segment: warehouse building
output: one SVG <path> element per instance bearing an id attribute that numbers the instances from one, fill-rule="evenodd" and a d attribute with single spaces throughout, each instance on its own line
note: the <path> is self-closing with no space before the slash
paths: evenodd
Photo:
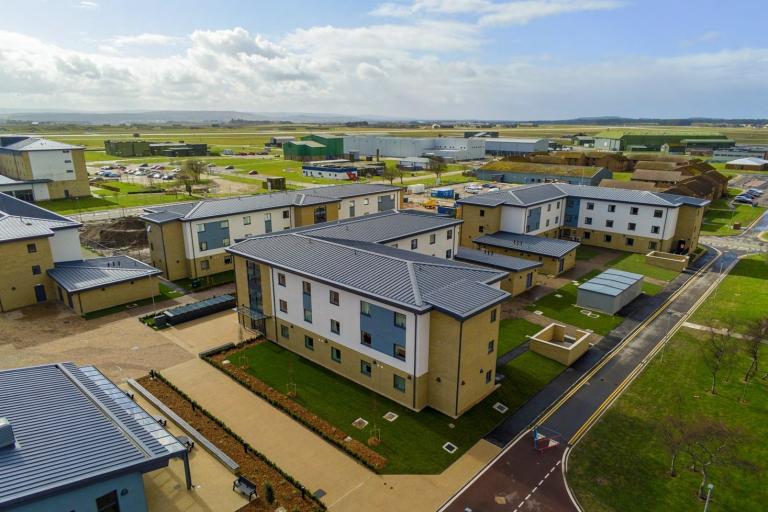
<path id="1" fill-rule="evenodd" d="M 476 170 L 476 175 L 478 179 L 508 183 L 524 184 L 558 182 L 574 184 L 597 185 L 604 179 L 611 179 L 613 176 L 612 172 L 605 168 L 524 162 L 503 160 L 491 162 Z"/>
<path id="2" fill-rule="evenodd" d="M 282 147 L 285 143 L 293 141 L 296 139 L 294 136 L 274 136 L 270 138 L 270 139 L 268 144 L 272 146 L 278 147 Z"/>
<path id="3" fill-rule="evenodd" d="M 138 157 L 161 156 L 173 157 L 196 156 L 205 156 L 209 153 L 207 144 L 201 143 L 186 143 L 182 141 L 176 142 L 150 142 L 143 140 L 121 140 L 117 141 L 109 140 L 104 140 L 105 152 L 109 155 L 127 158 L 128 157 Z"/>
<path id="4" fill-rule="evenodd" d="M 326 146 L 314 141 L 290 141 L 283 144 L 284 159 L 288 160 L 301 161 L 323 160 L 334 157 L 329 156 Z"/>
<path id="5" fill-rule="evenodd" d="M 577 306 L 583 308 L 602 312 L 611 315 L 615 314 L 641 294 L 643 285 L 643 275 L 614 269 L 610 269 L 579 285 L 577 293 Z"/>
<path id="6" fill-rule="evenodd" d="M 549 139 L 523 138 L 492 138 L 485 141 L 485 151 L 487 155 L 498 156 L 517 156 L 526 155 L 537 152 L 546 152 L 549 148 Z"/>
<path id="7" fill-rule="evenodd" d="M 84 148 L 37 137 L 10 135 L 2 135 L 0 139 L 0 175 L 18 183 L 13 184 L 5 180 L 4 186 L 0 186 L 0 190 L 5 189 L 13 191 L 15 196 L 22 197 L 26 200 L 43 201 L 47 200 L 90 196 L 90 189 L 84 154 Z"/>
<path id="8" fill-rule="evenodd" d="M 478 137 L 487 138 L 499 138 L 499 131 L 466 131 L 462 134 L 464 138 Z"/>
<path id="9" fill-rule="evenodd" d="M 768 170 L 768 160 L 756 157 L 748 157 L 746 158 L 741 158 L 729 161 L 725 165 L 726 169 L 760 171 Z"/>
<path id="10" fill-rule="evenodd" d="M 578 241 L 583 244 L 632 252 L 660 251 L 687 254 L 697 247 L 704 209 L 710 202 L 705 199 L 646 191 L 551 183 L 524 186 L 460 199 L 460 218 L 464 220 L 461 237 L 461 247 L 478 248 L 482 245 L 514 251 L 515 244 L 523 247 L 536 241 L 519 235 Z M 544 272 L 557 274 L 570 268 L 571 263 L 566 259 L 548 267 L 545 260 Z M 501 248 L 499 238 L 509 246 Z M 508 233 L 494 237 L 497 232 Z"/>
<path id="11" fill-rule="evenodd" d="M 477 160 L 485 158 L 485 147 L 486 141 L 491 139 L 477 138 L 437 137 L 429 138 L 376 136 L 372 135 L 350 135 L 344 137 L 344 152 L 359 157 L 373 158 L 386 157 L 404 158 L 415 157 L 441 157 L 449 161 Z"/>
<path id="12" fill-rule="evenodd" d="M 57 363 L 0 371 L 0 509 L 11 512 L 54 511 L 119 511 L 144 512 L 148 511 L 143 475 L 167 467 L 172 459 L 180 459 L 184 465 L 187 491 L 192 487 L 187 448 L 93 366 L 79 367 L 72 363 Z"/>
<path id="13" fill-rule="evenodd" d="M 768 146 L 764 145 L 738 145 L 728 149 L 718 149 L 713 151 L 711 162 L 727 162 L 736 159 L 754 157 L 764 159 L 768 159 Z"/>
<path id="14" fill-rule="evenodd" d="M 198 278 L 233 270 L 232 259 L 224 250 L 236 241 L 254 236 L 323 222 L 356 217 L 399 208 L 402 200 L 402 188 L 379 184 L 351 184 L 274 193 L 169 205 L 162 205 L 145 208 L 146 213 L 141 217 L 147 225 L 152 264 L 163 271 L 166 278 L 173 280 L 189 277 Z"/>
<path id="15" fill-rule="evenodd" d="M 653 152 L 664 151 L 682 153 L 689 147 L 699 149 L 703 147 L 717 148 L 732 147 L 736 143 L 724 135 L 716 132 L 684 130 L 648 130 L 634 129 L 618 130 L 612 129 L 603 131 L 595 135 L 594 147 L 601 150 L 614 151 L 649 151 Z"/>
<path id="16" fill-rule="evenodd" d="M 239 317 L 244 328 L 264 335 L 267 339 L 319 365 L 406 407 L 417 411 L 430 407 L 454 419 L 489 395 L 496 387 L 495 371 L 500 321 L 500 304 L 510 296 L 499 285 L 508 273 L 370 242 L 318 238 L 311 233 L 278 233 L 246 240 L 231 247 L 228 252 L 234 257 Z"/>

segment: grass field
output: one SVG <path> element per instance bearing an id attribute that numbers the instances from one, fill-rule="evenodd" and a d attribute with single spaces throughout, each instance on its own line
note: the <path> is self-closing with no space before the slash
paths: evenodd
<path id="1" fill-rule="evenodd" d="M 37 205 L 60 214 L 69 215 L 85 212 L 121 208 L 137 207 L 195 200 L 200 200 L 201 198 L 184 194 L 170 195 L 155 193 L 153 194 L 130 194 L 113 195 L 102 197 L 94 197 L 70 199 L 61 199 L 37 202 Z"/>
<path id="2" fill-rule="evenodd" d="M 692 423 L 699 423 L 704 419 L 722 420 L 732 427 L 739 429 L 744 433 L 731 441 L 735 443 L 739 464 L 715 464 L 710 470 L 714 491 L 710 511 L 760 512 L 765 510 L 768 494 L 765 478 L 768 467 L 768 421 L 768 380 L 762 379 L 762 371 L 745 388 L 742 378 L 751 361 L 742 350 L 729 366 L 720 372 L 717 395 L 709 393 L 710 375 L 704 362 L 701 349 L 703 338 L 700 333 L 684 329 L 673 338 L 666 350 L 663 363 L 658 355 L 574 450 L 569 461 L 568 480 L 584 510 L 591 512 L 640 512 L 655 511 L 700 512 L 704 505 L 696 496 L 701 476 L 690 469 L 690 458 L 682 453 L 677 464 L 678 477 L 669 477 L 671 458 L 663 444 L 661 423 L 670 416 Z M 743 392 L 746 401 L 740 401 Z"/>
<path id="3" fill-rule="evenodd" d="M 764 255 L 754 255 L 741 259 L 717 289 L 716 293 L 709 297 L 691 319 L 691 322 L 719 327 L 733 325 L 737 332 L 744 332 L 745 328 L 750 321 L 765 317 L 768 313 L 768 257 Z"/>
<path id="4" fill-rule="evenodd" d="M 248 364 L 248 371 L 272 387 L 285 393 L 290 382 L 295 383 L 297 392 L 296 401 L 356 439 L 365 443 L 370 435 L 370 427 L 359 431 L 350 424 L 360 416 L 381 429 L 381 444 L 375 449 L 389 460 L 383 472 L 393 474 L 439 474 L 494 427 L 565 369 L 562 365 L 530 352 L 524 354 L 500 370 L 505 376 L 501 388 L 456 420 L 428 408 L 417 413 L 399 405 L 296 355 L 270 342 L 265 342 L 228 357 L 234 365 Z M 504 416 L 492 409 L 492 404 L 502 402 L 511 410 Z M 455 454 L 449 454 L 440 447 L 449 440 L 459 448 Z M 390 423 L 381 418 L 388 411 L 396 412 L 400 418 Z"/>
<path id="5" fill-rule="evenodd" d="M 664 281 L 669 281 L 675 278 L 679 273 L 675 271 L 651 265 L 646 263 L 644 254 L 628 253 L 608 263 L 607 266 L 619 270 L 641 274 L 648 277 Z"/>
<path id="6" fill-rule="evenodd" d="M 735 230 L 731 227 L 733 223 L 740 222 L 743 228 L 747 227 L 765 212 L 767 208 L 759 207 L 754 207 L 742 204 L 736 206 L 735 210 L 730 210 L 710 208 L 705 212 L 701 230 L 701 235 L 731 235 L 740 233 L 742 230 Z"/>
<path id="7" fill-rule="evenodd" d="M 582 309 L 576 306 L 577 298 L 577 286 L 572 283 L 569 283 L 538 300 L 536 303 L 525 306 L 528 311 L 541 311 L 547 317 L 574 326 L 584 329 L 590 329 L 598 334 L 605 335 L 624 321 L 622 317 L 600 313 L 597 318 L 591 318 L 581 313 Z M 581 278 L 579 282 L 582 283 L 602 272 L 594 269 Z"/>
<path id="8" fill-rule="evenodd" d="M 630 181 L 633 173 L 629 172 L 614 172 L 613 175 L 613 179 L 617 180 L 626 181 Z"/>
<path id="9" fill-rule="evenodd" d="M 174 283 L 190 292 L 203 290 L 215 287 L 220 285 L 232 283 L 235 281 L 235 277 L 234 270 L 230 270 L 195 279 L 191 278 L 185 278 L 174 281 Z M 198 286 L 192 286 L 196 280 L 198 282 Z"/>
<path id="10" fill-rule="evenodd" d="M 521 318 L 503 319 L 500 324 L 498 346 L 497 350 L 499 357 L 527 341 L 527 337 L 534 334 L 543 328 L 538 325 Z"/>

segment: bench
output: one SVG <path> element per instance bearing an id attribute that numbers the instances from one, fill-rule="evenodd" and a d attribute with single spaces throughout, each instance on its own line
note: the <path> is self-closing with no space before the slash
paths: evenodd
<path id="1" fill-rule="evenodd" d="M 236 491 L 248 497 L 249 502 L 253 499 L 258 497 L 256 484 L 255 484 L 243 476 L 239 476 L 233 483 L 233 491 Z"/>

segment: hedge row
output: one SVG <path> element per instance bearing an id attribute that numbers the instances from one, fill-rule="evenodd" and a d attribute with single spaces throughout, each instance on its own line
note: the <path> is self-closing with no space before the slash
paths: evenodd
<path id="1" fill-rule="evenodd" d="M 214 356 L 231 349 L 223 347 L 221 350 L 203 355 L 200 355 L 201 359 L 218 369 L 242 386 L 269 403 L 274 407 L 280 410 L 344 452 L 366 467 L 377 473 L 381 474 L 381 468 L 377 467 L 373 464 L 354 451 L 341 441 L 329 435 L 316 426 L 305 420 L 302 416 L 287 408 L 280 402 L 273 399 L 266 394 L 250 386 L 249 383 L 228 371 L 226 367 L 213 359 Z M 258 339 L 249 339 L 242 344 L 238 345 L 237 350 L 241 349 L 249 344 L 254 343 Z"/>
<path id="2" fill-rule="evenodd" d="M 293 477 L 284 472 L 281 468 L 262 453 L 254 448 L 235 432 L 228 427 L 224 422 L 204 408 L 183 391 L 177 387 L 160 373 L 154 370 L 150 370 L 150 376 L 158 379 L 177 393 L 192 405 L 193 409 L 198 410 L 223 429 L 229 435 L 242 444 L 245 450 L 252 453 L 280 474 L 286 480 L 317 504 L 320 510 L 326 510 L 325 504 L 318 498 L 311 494 L 307 493 L 306 488 Z"/>

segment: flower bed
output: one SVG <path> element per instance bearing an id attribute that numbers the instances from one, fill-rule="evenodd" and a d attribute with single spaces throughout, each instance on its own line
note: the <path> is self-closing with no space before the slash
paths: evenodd
<path id="1" fill-rule="evenodd" d="M 325 506 L 318 500 L 309 494 L 298 482 L 278 468 L 275 464 L 250 446 L 222 422 L 197 404 L 158 373 L 152 372 L 155 378 L 148 376 L 137 379 L 140 384 L 231 458 L 240 465 L 240 474 L 257 484 L 258 488 L 259 498 L 242 507 L 239 511 L 271 511 L 281 505 L 291 511 L 309 512 L 325 510 Z M 274 491 L 275 503 L 270 505 L 264 501 L 265 492 L 264 487 L 265 483 L 269 483 Z"/>
<path id="2" fill-rule="evenodd" d="M 387 464 L 387 459 L 361 442 L 350 438 L 348 434 L 305 408 L 286 395 L 269 386 L 245 370 L 230 364 L 225 365 L 221 363 L 231 354 L 240 351 L 249 346 L 263 342 L 263 338 L 258 340 L 250 340 L 233 348 L 227 348 L 217 353 L 201 354 L 203 359 L 231 377 L 237 382 L 306 426 L 356 459 L 364 465 L 377 472 L 381 471 Z"/>

